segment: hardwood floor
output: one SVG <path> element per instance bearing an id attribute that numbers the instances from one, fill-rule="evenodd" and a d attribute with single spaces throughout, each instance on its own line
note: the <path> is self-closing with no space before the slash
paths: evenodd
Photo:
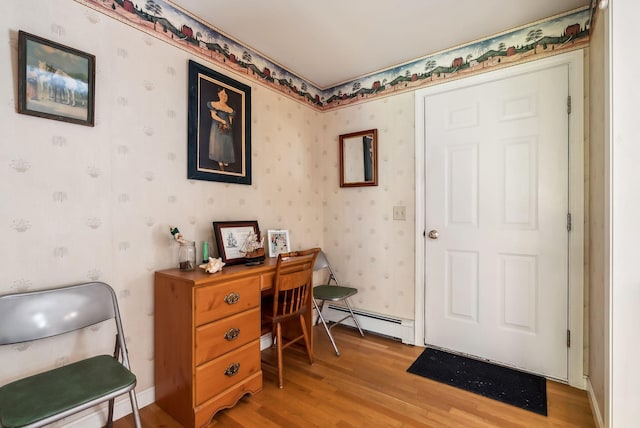
<path id="1" fill-rule="evenodd" d="M 302 348 L 290 348 L 285 351 L 284 389 L 277 388 L 277 373 L 268 363 L 275 362 L 275 352 L 270 349 L 263 351 L 264 390 L 255 396 L 244 396 L 235 407 L 217 413 L 209 427 L 457 427 L 595 427 L 586 392 L 552 381 L 547 381 L 548 413 L 546 417 L 408 373 L 407 369 L 424 348 L 404 345 L 391 339 L 369 334 L 363 339 L 354 330 L 340 327 L 333 330 L 342 355 L 336 358 L 325 332 L 317 325 L 314 332 L 315 348 L 315 362 L 310 366 Z M 140 411 L 144 428 L 176 428 L 181 426 L 153 403 Z M 115 428 L 133 428 L 133 421 L 131 415 L 115 422 Z"/>

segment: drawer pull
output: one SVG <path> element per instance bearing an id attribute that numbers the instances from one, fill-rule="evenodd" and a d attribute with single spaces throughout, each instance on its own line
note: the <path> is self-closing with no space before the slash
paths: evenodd
<path id="1" fill-rule="evenodd" d="M 240 297 L 240 294 L 235 292 L 232 292 L 225 296 L 224 301 L 228 304 L 230 305 L 235 304 L 239 301 Z"/>
<path id="2" fill-rule="evenodd" d="M 231 341 L 237 339 L 240 333 L 240 329 L 238 328 L 231 328 L 224 334 L 224 338 L 228 341 Z"/>
<path id="3" fill-rule="evenodd" d="M 231 363 L 224 372 L 225 376 L 231 377 L 235 375 L 239 372 L 240 367 L 240 363 Z"/>

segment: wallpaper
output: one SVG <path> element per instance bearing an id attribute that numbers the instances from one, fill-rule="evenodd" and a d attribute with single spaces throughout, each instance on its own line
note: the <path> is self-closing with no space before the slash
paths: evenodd
<path id="1" fill-rule="evenodd" d="M 153 387 L 153 271 L 177 266 L 177 247 L 169 232 L 169 225 L 177 226 L 187 239 L 213 244 L 212 221 L 257 220 L 261 229 L 289 229 L 292 249 L 322 246 L 343 282 L 360 288 L 353 305 L 358 309 L 404 319 L 414 319 L 415 150 L 414 97 L 410 91 L 324 112 L 235 73 L 231 77 L 252 87 L 252 185 L 228 184 L 187 179 L 187 64 L 190 58 L 225 75 L 227 69 L 71 0 L 11 0 L 3 3 L 0 19 L 0 166 L 0 221 L 6 242 L 1 247 L 0 294 L 95 280 L 111 283 L 118 296 L 132 365 L 138 378 L 138 392 Z M 96 55 L 96 124 L 94 128 L 17 114 L 17 35 L 18 29 Z M 0 348 L 0 385 L 20 374 L 63 364 L 98 344 L 83 334 L 69 338 L 52 338 L 39 345 L 28 344 Z M 372 128 L 379 129 L 379 187 L 340 188 L 338 172 L 338 135 Z M 407 219 L 402 221 L 392 219 L 393 206 L 406 206 Z M 109 333 L 101 326 L 95 326 L 102 338 Z M 111 352 L 110 342 L 103 352 Z"/>
<path id="2" fill-rule="evenodd" d="M 371 312 L 406 319 L 414 319 L 415 267 L 414 257 L 415 203 L 415 153 L 414 96 L 410 92 L 400 95 L 325 113 L 323 117 L 324 138 L 328 145 L 323 152 L 327 166 L 322 177 L 324 189 L 324 246 L 329 256 L 339 256 L 331 259 L 337 278 L 347 285 L 355 286 L 360 290 L 352 299 L 355 307 Z M 378 129 L 379 187 L 339 188 L 338 155 L 338 135 L 368 129 Z M 392 220 L 393 206 L 406 206 L 406 220 Z"/>
<path id="3" fill-rule="evenodd" d="M 0 204 L 0 221 L 8 243 L 1 246 L 0 294 L 32 290 L 92 280 L 104 281 L 112 285 L 118 295 L 131 361 L 138 379 L 138 392 L 153 386 L 153 271 L 177 266 L 177 247 L 169 232 L 169 225 L 177 225 L 187 239 L 198 241 L 198 258 L 203 240 L 213 245 L 212 221 L 257 220 L 261 229 L 289 229 L 293 250 L 323 245 L 322 182 L 317 179 L 325 165 L 317 159 L 323 143 L 320 113 L 262 86 L 252 87 L 252 141 L 253 185 L 238 185 L 187 179 L 187 65 L 191 55 L 70 0 L 4 2 L 0 16 L 0 103 L 1 109 L 0 189 L 4 203 Z M 90 127 L 17 114 L 17 33 L 19 29 L 96 55 L 96 126 Z M 74 338 L 50 338 L 43 344 L 0 347 L 0 385 L 22 373 L 62 365 L 97 344 L 82 334 Z M 111 340 L 102 352 L 111 353 Z M 105 37 L 85 37 L 88 33 Z"/>
<path id="4" fill-rule="evenodd" d="M 594 415 L 601 418 L 606 414 L 605 408 L 607 385 L 607 346 L 606 334 L 608 301 L 606 288 L 608 279 L 607 269 L 608 251 L 606 247 L 608 223 L 605 207 L 609 206 L 606 190 L 608 186 L 607 157 L 607 124 L 605 118 L 608 116 L 605 83 L 608 79 L 606 66 L 611 62 L 607 57 L 607 25 L 609 10 L 603 11 L 596 9 L 597 13 L 595 18 L 588 56 L 590 77 L 588 81 L 590 119 L 588 123 L 589 140 L 588 155 L 589 165 L 588 229 L 589 249 L 587 262 L 588 280 L 585 284 L 588 305 L 586 310 L 589 327 L 585 342 L 588 359 L 585 364 L 594 398 L 593 406 L 598 408 Z"/>

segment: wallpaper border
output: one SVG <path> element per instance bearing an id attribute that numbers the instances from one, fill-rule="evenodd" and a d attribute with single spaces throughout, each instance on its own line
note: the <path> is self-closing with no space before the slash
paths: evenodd
<path id="1" fill-rule="evenodd" d="M 587 6 L 557 15 L 459 46 L 378 71 L 326 88 L 321 88 L 281 66 L 264 55 L 248 47 L 200 18 L 193 15 L 168 0 L 143 1 L 139 0 L 73 0 L 79 3 L 135 28 L 143 32 L 255 82 L 320 111 L 325 111 L 418 89 L 452 80 L 490 71 L 500 68 L 539 59 L 588 46 L 591 19 L 593 15 L 593 7 Z"/>

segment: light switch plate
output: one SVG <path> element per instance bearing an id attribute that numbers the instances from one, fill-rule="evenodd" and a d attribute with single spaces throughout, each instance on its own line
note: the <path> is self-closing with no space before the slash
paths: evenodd
<path id="1" fill-rule="evenodd" d="M 404 206 L 394 206 L 393 209 L 393 220 L 402 220 L 402 221 L 406 220 L 406 207 Z"/>

